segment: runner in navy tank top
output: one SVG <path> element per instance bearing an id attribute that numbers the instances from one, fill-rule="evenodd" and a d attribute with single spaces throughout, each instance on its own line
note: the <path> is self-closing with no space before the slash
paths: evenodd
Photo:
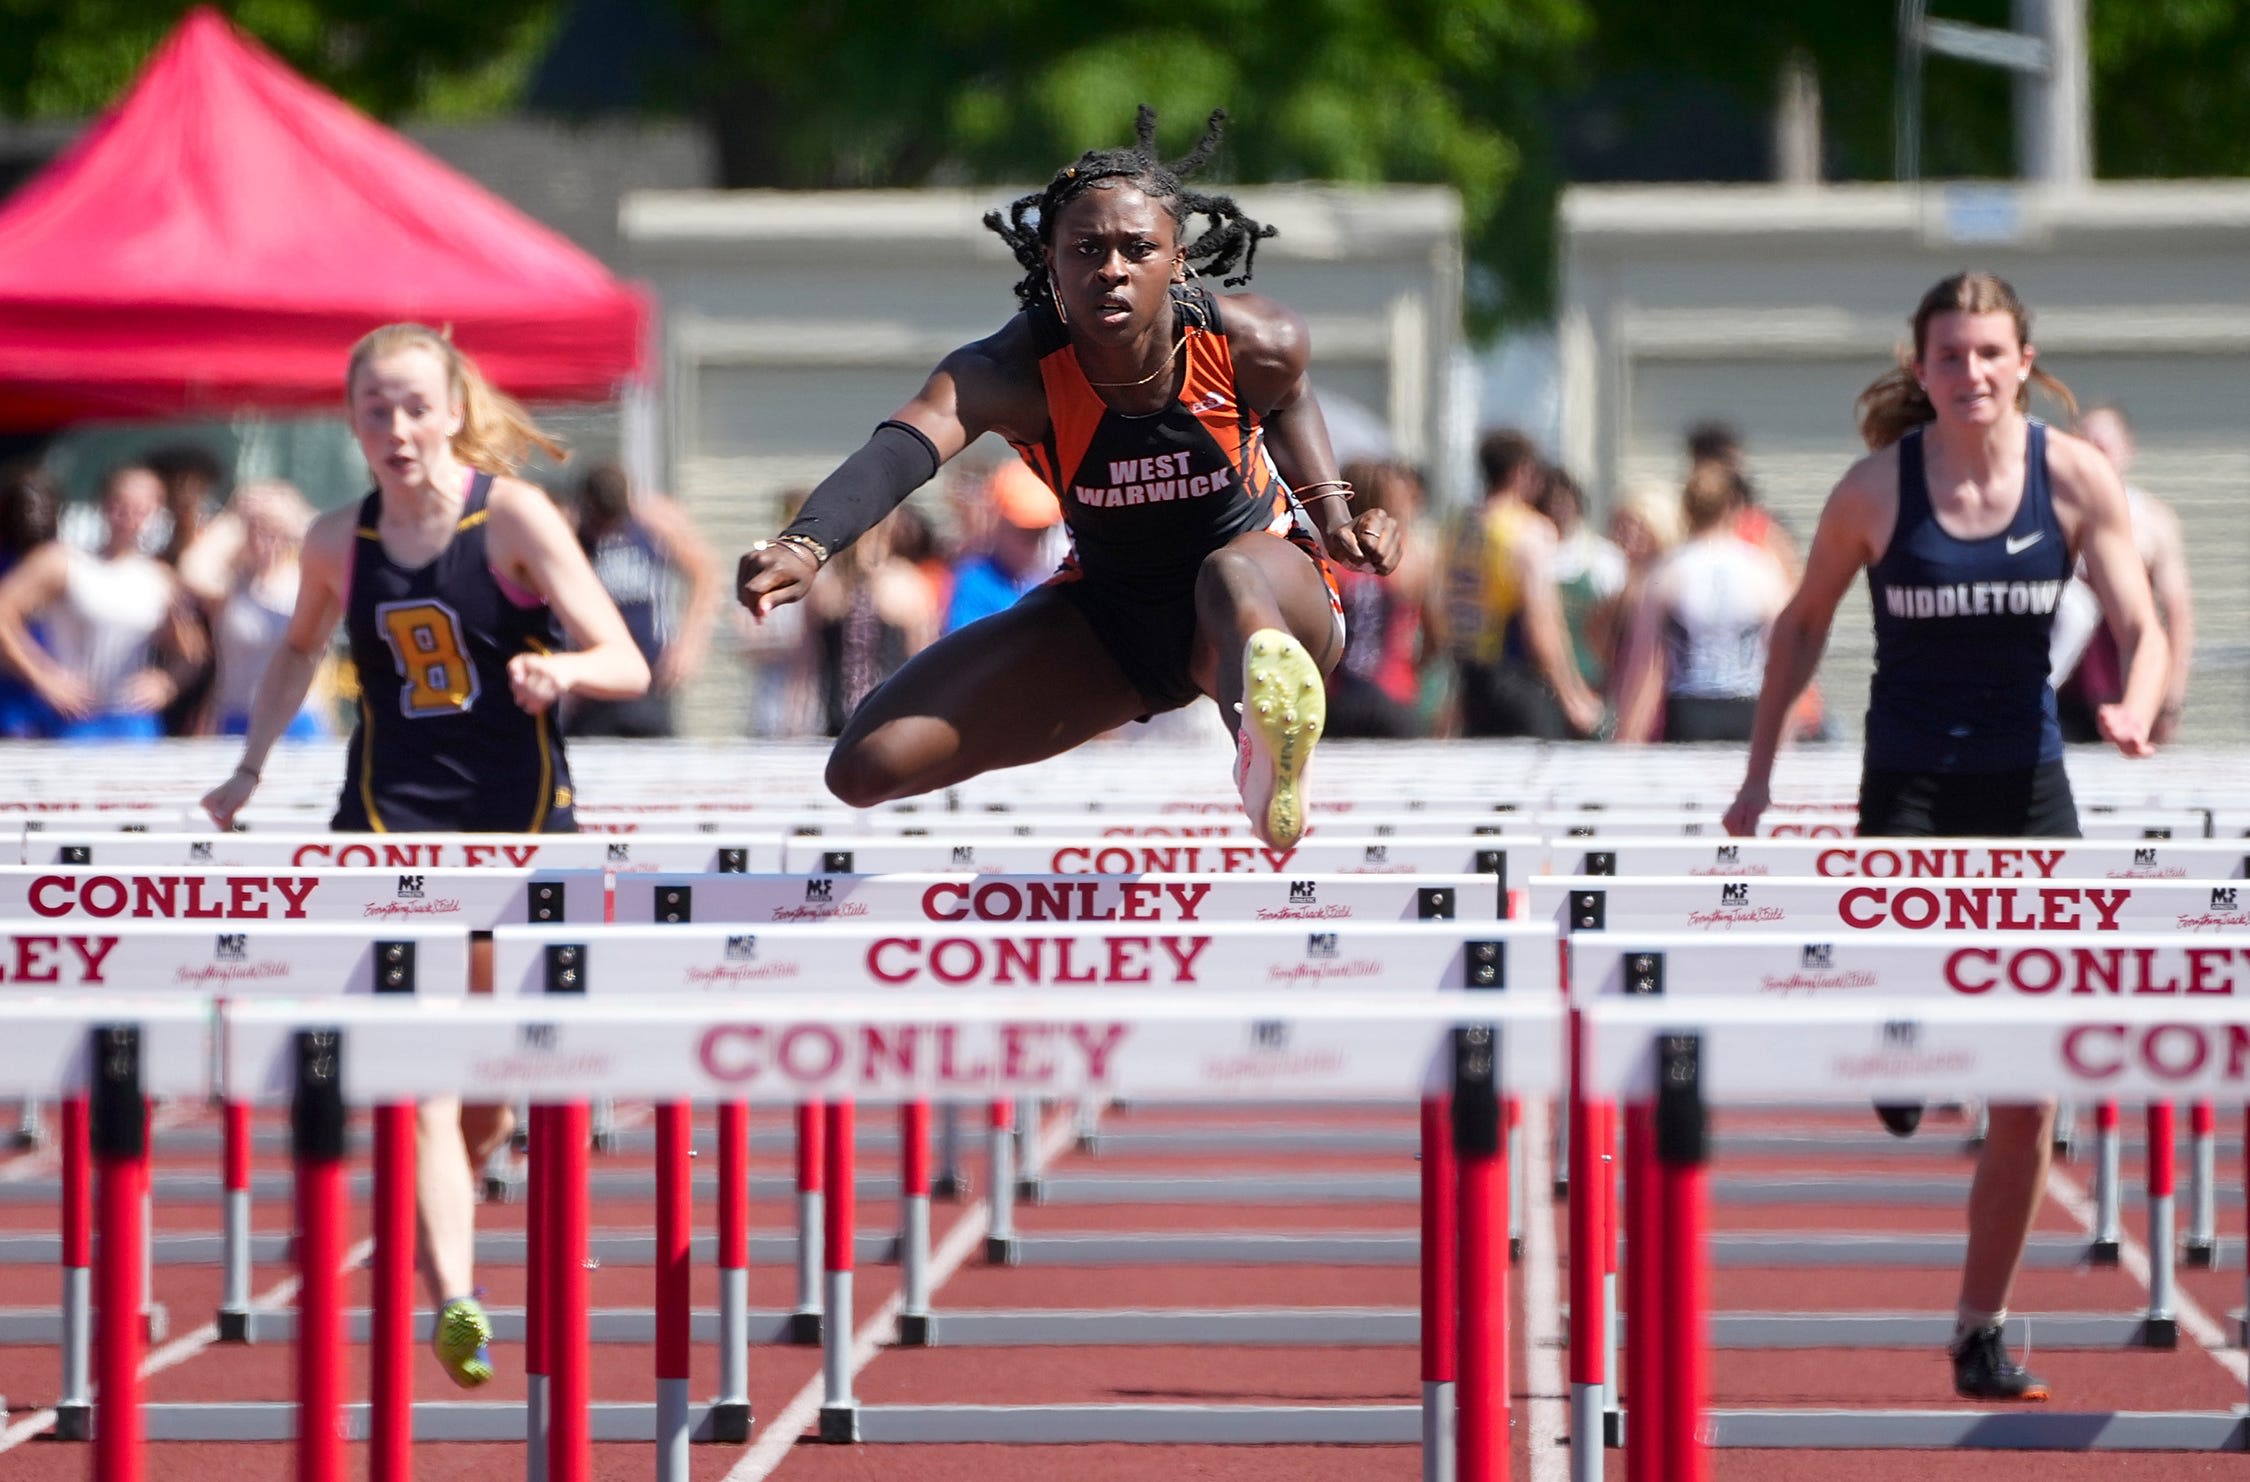
<path id="1" fill-rule="evenodd" d="M 737 594 L 755 618 L 804 596 L 820 567 L 987 431 L 1006 438 L 1059 497 L 1077 552 L 1056 580 L 926 648 L 865 698 L 841 734 L 826 769 L 829 788 L 851 806 L 869 806 L 1059 754 L 1130 721 L 1210 695 L 1237 741 L 1235 780 L 1252 832 L 1274 848 L 1293 845 L 1306 823 L 1301 777 L 1326 717 L 1326 680 L 1344 646 L 1326 561 L 1388 574 L 1399 561 L 1398 526 L 1380 509 L 1354 513 L 1309 379 L 1310 343 L 1301 318 L 1253 294 L 1219 295 L 1187 282 L 1192 274 L 1245 283 L 1257 242 L 1270 234 L 1226 198 L 1189 192 L 1180 180 L 1211 155 L 1224 114 L 1214 114 L 1200 145 L 1174 166 L 1156 156 L 1154 112 L 1141 109 L 1134 148 L 1091 152 L 985 223 L 1005 240 L 1025 273 L 1015 289 L 1021 310 L 995 333 L 946 355 L 917 394 L 811 494 L 795 522 L 742 557 Z"/>
<path id="2" fill-rule="evenodd" d="M 1859 568 L 1868 568 L 1877 643 L 1860 800 L 1859 833 L 1871 836 L 2074 836 L 2078 833 L 2047 676 L 2047 636 L 2063 579 L 2080 555 L 2130 667 L 2125 699 L 2101 713 L 2103 733 L 2128 756 L 2145 756 L 2166 676 L 2167 654 L 2116 476 L 2098 450 L 2026 417 L 2031 379 L 2070 405 L 2068 389 L 2035 368 L 2027 314 L 2011 288 L 1993 275 L 1969 273 L 1936 284 L 1913 315 L 1913 358 L 1862 393 L 1859 425 L 1872 452 L 1846 474 L 1824 508 L 1798 590 L 1774 624 L 1744 783 L 1725 820 L 1731 834 L 1752 833 L 1769 801 L 1769 778 L 1785 717 L 1816 666 L 1837 606 Z M 2044 1187 L 2054 1104 L 1989 1106 L 1988 1129 L 1969 1197 L 1969 1228 L 1951 1356 L 1957 1394 L 1978 1399 L 2046 1400 L 2048 1387 L 2011 1358 L 2001 1336 L 2010 1290 Z M 1885 1123 L 1904 1136 L 1920 1121 L 1920 1107 L 1880 1107 Z"/>
<path id="3" fill-rule="evenodd" d="M 348 752 L 346 779 L 331 827 L 339 831 L 572 832 L 572 787 L 559 731 L 547 711 L 527 711 L 514 702 L 507 668 L 517 654 L 553 654 L 566 647 L 560 624 L 546 604 L 493 576 L 486 528 L 492 474 L 474 472 L 453 536 L 432 560 L 410 568 L 386 555 L 380 531 L 384 494 L 374 490 L 359 505 L 345 623 L 352 659 L 360 681 L 359 721 Z"/>
<path id="4" fill-rule="evenodd" d="M 506 831 L 568 827 L 569 777 L 551 715 L 564 696 L 631 697 L 648 686 L 648 669 L 560 513 L 540 490 L 509 475 L 532 444 L 559 455 L 517 404 L 493 390 L 447 338 L 419 325 L 390 325 L 371 333 L 352 351 L 345 384 L 352 431 L 376 481 L 375 493 L 319 517 L 305 538 L 296 608 L 254 695 L 240 766 L 202 801 L 217 825 L 227 828 L 255 790 L 267 754 L 295 716 L 340 619 L 345 622 L 364 693 L 335 828 Z M 444 1097 L 418 1107 L 416 1181 L 422 1271 L 438 1314 L 432 1346 L 454 1382 L 473 1387 L 491 1379 L 490 1323 L 474 1293 L 474 1171 L 507 1140 L 510 1109 Z M 491 991 L 490 940 L 471 945 L 471 991 Z"/>

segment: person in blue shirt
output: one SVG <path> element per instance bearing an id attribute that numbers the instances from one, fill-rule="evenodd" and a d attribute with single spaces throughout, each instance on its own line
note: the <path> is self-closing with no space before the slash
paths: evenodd
<path id="1" fill-rule="evenodd" d="M 977 553 L 962 560 L 956 569 L 942 630 L 952 633 L 977 620 L 1012 607 L 1020 597 L 1053 576 L 1057 561 L 1050 555 L 1048 533 L 1062 518 L 1057 496 L 1019 459 L 1011 458 L 999 466 L 985 487 L 984 502 L 991 528 Z"/>

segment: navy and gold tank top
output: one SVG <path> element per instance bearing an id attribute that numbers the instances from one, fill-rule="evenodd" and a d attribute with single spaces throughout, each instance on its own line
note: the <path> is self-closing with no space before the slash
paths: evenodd
<path id="1" fill-rule="evenodd" d="M 453 537 L 435 558 L 419 568 L 403 568 L 385 555 L 379 533 L 381 491 L 371 492 L 360 506 L 345 619 L 351 655 L 361 681 L 360 718 L 349 749 L 345 783 L 332 827 L 341 831 L 407 831 L 538 832 L 571 830 L 571 786 L 560 735 L 550 715 L 529 715 L 514 702 L 506 668 L 518 653 L 555 651 L 563 646 L 559 624 L 547 606 L 516 603 L 490 568 L 486 524 L 492 475 L 477 472 Z"/>
<path id="2" fill-rule="evenodd" d="M 2063 756 L 2055 696 L 2048 682 L 2049 631 L 2072 558 L 2053 507 L 2046 457 L 2046 426 L 2029 422 L 2023 493 L 2009 527 L 1983 540 L 1958 540 L 1939 525 L 1928 494 L 1921 428 L 1899 441 L 1898 515 L 1888 548 L 1867 573 L 1877 640 L 1866 729 L 1866 767 L 1877 770 L 1943 773 L 1989 773 L 2031 768 Z"/>
<path id="3" fill-rule="evenodd" d="M 1130 416 L 1106 405 L 1084 375 L 1066 329 L 1046 302 L 1029 311 L 1049 414 L 1049 432 L 1039 444 L 1013 444 L 1028 465 L 1058 494 L 1075 549 L 1065 569 L 1093 581 L 1128 583 L 1148 601 L 1190 598 L 1201 560 L 1238 534 L 1261 529 L 1306 540 L 1287 490 L 1265 453 L 1261 417 L 1238 398 L 1231 352 L 1215 298 L 1203 288 L 1172 288 L 1186 371 L 1178 397 L 1154 413 Z M 1319 558 L 1316 538 L 1306 547 Z"/>

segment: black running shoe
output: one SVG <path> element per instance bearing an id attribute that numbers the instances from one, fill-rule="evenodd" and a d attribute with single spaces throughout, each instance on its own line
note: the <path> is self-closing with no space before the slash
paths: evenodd
<path id="1" fill-rule="evenodd" d="M 1878 1104 L 1874 1107 L 1878 1117 L 1886 1129 L 1899 1138 L 1911 1137 L 1917 1130 L 1924 1112 L 1924 1107 L 1922 1103 L 1900 1104 Z"/>
<path id="2" fill-rule="evenodd" d="M 1963 1398 L 2044 1403 L 2051 1397 L 2047 1384 L 2011 1358 L 1998 1324 L 1976 1330 L 1963 1337 L 1949 1348 L 1957 1394 Z"/>

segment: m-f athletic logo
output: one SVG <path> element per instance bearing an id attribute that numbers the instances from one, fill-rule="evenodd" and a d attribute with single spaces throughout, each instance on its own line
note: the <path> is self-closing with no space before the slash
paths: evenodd
<path id="1" fill-rule="evenodd" d="M 1721 900 L 1722 905 L 1747 905 L 1749 901 L 1748 885 L 1744 883 L 1728 883 L 1722 885 Z"/>
<path id="2" fill-rule="evenodd" d="M 951 855 L 951 862 L 956 866 L 974 864 L 974 846 L 966 845 L 957 845 L 952 848 Z"/>
<path id="3" fill-rule="evenodd" d="M 400 875 L 397 881 L 396 898 L 404 900 L 419 900 L 424 898 L 424 877 L 420 875 Z"/>
<path id="4" fill-rule="evenodd" d="M 630 863 L 630 848 L 629 844 L 618 842 L 613 842 L 607 845 L 607 861 L 612 864 Z"/>
<path id="5" fill-rule="evenodd" d="M 1886 1021 L 1881 1030 L 1885 1047 L 1901 1050 L 1911 1050 L 1919 1042 L 1920 1026 L 1915 1020 Z"/>
<path id="6" fill-rule="evenodd" d="M 552 1023 L 525 1023 L 519 1029 L 519 1049 L 531 1052 L 551 1052 L 557 1048 L 559 1041 L 559 1026 Z"/>
<path id="7" fill-rule="evenodd" d="M 247 941 L 246 934 L 241 933 L 219 934 L 216 939 L 215 958 L 219 961 L 244 961 L 247 957 Z"/>
<path id="8" fill-rule="evenodd" d="M 1833 948 L 1832 944 L 1807 944 L 1801 950 L 1801 968 L 1809 970 L 1833 970 Z"/>
<path id="9" fill-rule="evenodd" d="M 2233 911 L 2238 909 L 2238 888 L 2222 887 L 2211 890 L 2210 909 L 2214 911 Z"/>
<path id="10" fill-rule="evenodd" d="M 1252 1024 L 1250 1030 L 1251 1041 L 1254 1047 L 1262 1050 L 1275 1051 L 1287 1048 L 1290 1026 L 1284 1021 L 1257 1021 Z"/>
<path id="11" fill-rule="evenodd" d="M 191 862 L 211 862 L 214 858 L 214 846 L 208 841 L 192 841 L 189 848 Z"/>
<path id="12" fill-rule="evenodd" d="M 806 880 L 804 898 L 807 903 L 830 903 L 832 899 L 833 880 L 825 877 Z"/>
<path id="13" fill-rule="evenodd" d="M 1291 905 L 1300 905 L 1317 904 L 1317 884 L 1311 880 L 1294 880 L 1290 882 L 1288 899 Z"/>
<path id="14" fill-rule="evenodd" d="M 2134 864 L 2136 868 L 2153 867 L 2158 863 L 2158 851 L 2153 848 L 2135 848 L 2134 853 Z"/>
<path id="15" fill-rule="evenodd" d="M 1370 864 L 1388 863 L 1388 845 L 1370 845 L 1363 850 L 1363 862 Z"/>
<path id="16" fill-rule="evenodd" d="M 1307 941 L 1307 958 L 1316 960 L 1337 958 L 1339 951 L 1339 939 L 1337 933 L 1315 933 L 1309 935 Z"/>
<path id="17" fill-rule="evenodd" d="M 1731 865 L 1740 863 L 1740 850 L 1738 845 L 1723 845 L 1717 847 L 1715 851 L 1715 863 L 1722 865 Z"/>
<path id="18" fill-rule="evenodd" d="M 747 962 L 755 960 L 757 937 L 753 935 L 730 935 L 726 941 L 724 955 L 726 960 L 732 962 Z"/>

